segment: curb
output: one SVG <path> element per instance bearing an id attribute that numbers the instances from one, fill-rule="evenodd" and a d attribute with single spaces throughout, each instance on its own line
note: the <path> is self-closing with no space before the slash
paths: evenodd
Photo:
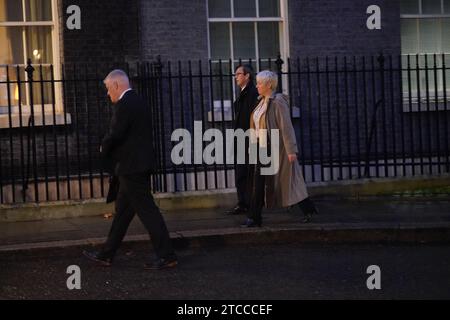
<path id="1" fill-rule="evenodd" d="M 177 250 L 210 246 L 270 244 L 296 243 L 303 244 L 351 243 L 356 244 L 391 244 L 400 243 L 405 244 L 450 243 L 450 223 L 392 225 L 366 225 L 356 224 L 332 224 L 319 226 L 306 226 L 302 225 L 286 227 L 265 227 L 254 229 L 228 228 L 221 229 L 174 232 L 171 233 L 171 238 Z M 82 247 L 101 245 L 106 241 L 106 237 L 81 239 L 18 244 L 0 246 L 0 253 L 9 252 L 18 252 L 32 250 L 39 250 Z M 140 243 L 149 241 L 148 234 L 125 236 L 124 243 Z"/>

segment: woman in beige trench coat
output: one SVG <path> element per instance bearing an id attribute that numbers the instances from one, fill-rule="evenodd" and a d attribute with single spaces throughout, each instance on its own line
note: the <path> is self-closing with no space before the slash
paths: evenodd
<path id="1" fill-rule="evenodd" d="M 257 87 L 260 98 L 258 105 L 252 113 L 250 119 L 250 126 L 252 133 L 250 137 L 251 143 L 256 144 L 257 148 L 267 148 L 269 151 L 274 143 L 278 142 L 278 155 L 279 163 L 278 170 L 274 170 L 274 174 L 265 175 L 261 174 L 261 169 L 268 166 L 263 165 L 258 157 L 256 164 L 252 165 L 250 181 L 251 205 L 247 219 L 241 226 L 248 227 L 262 226 L 262 209 L 265 203 L 267 208 L 286 207 L 294 207 L 300 209 L 304 214 L 303 222 L 310 222 L 312 216 L 317 210 L 308 195 L 301 168 L 297 160 L 298 149 L 294 130 L 290 116 L 288 100 L 285 95 L 276 93 L 278 75 L 270 71 L 263 71 L 257 74 Z M 279 137 L 278 141 L 270 141 L 272 129 L 278 129 Z M 277 158 L 271 155 L 272 162 Z"/>

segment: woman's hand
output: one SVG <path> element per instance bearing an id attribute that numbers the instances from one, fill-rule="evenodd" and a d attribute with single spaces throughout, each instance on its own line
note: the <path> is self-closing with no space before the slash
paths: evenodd
<path id="1" fill-rule="evenodd" d="M 294 163 L 297 159 L 297 155 L 295 154 L 288 154 L 288 159 L 290 163 Z"/>

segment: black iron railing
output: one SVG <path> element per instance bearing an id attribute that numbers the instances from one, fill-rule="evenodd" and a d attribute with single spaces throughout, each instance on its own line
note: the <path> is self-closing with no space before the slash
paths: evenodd
<path id="1" fill-rule="evenodd" d="M 203 162 L 177 165 L 171 161 L 171 151 L 178 142 L 171 140 L 172 131 L 183 127 L 194 135 L 195 124 L 201 124 L 200 136 L 208 129 L 217 129 L 222 133 L 231 128 L 235 115 L 233 103 L 238 93 L 234 80 L 234 68 L 241 63 L 251 63 L 256 70 L 271 69 L 278 74 L 280 92 L 288 94 L 291 114 L 300 151 L 299 159 L 307 183 L 367 178 L 400 177 L 447 174 L 450 168 L 449 133 L 450 55 L 415 55 L 408 56 L 330 57 L 277 59 L 167 62 L 159 61 L 120 66 L 97 65 L 63 65 L 57 70 L 51 65 L 0 66 L 0 203 L 37 202 L 70 199 L 86 199 L 104 197 L 107 187 L 107 177 L 101 165 L 99 150 L 101 139 L 108 127 L 112 109 L 107 99 L 102 80 L 111 69 L 119 67 L 129 73 L 134 87 L 152 109 L 152 125 L 159 170 L 152 176 L 152 185 L 155 192 L 170 192 L 227 188 L 234 186 L 233 164 L 215 163 L 208 165 Z M 212 142 L 199 139 L 203 150 Z M 222 153 L 227 153 L 224 142 Z M 194 158 L 194 141 L 191 152 Z"/>

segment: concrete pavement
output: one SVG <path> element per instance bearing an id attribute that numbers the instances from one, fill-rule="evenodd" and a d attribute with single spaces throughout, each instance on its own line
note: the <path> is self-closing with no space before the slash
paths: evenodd
<path id="1" fill-rule="evenodd" d="M 315 200 L 320 213 L 309 224 L 302 224 L 300 213 L 284 210 L 264 211 L 263 216 L 263 228 L 243 229 L 239 227 L 245 216 L 228 216 L 224 213 L 227 208 L 172 210 L 163 213 L 176 247 L 181 248 L 207 245 L 242 244 L 290 242 L 328 242 L 332 243 L 339 242 L 366 243 L 391 242 L 413 243 L 450 242 L 450 199 L 432 199 L 396 200 L 391 197 L 386 197 L 360 201 L 342 200 L 330 198 Z M 46 248 L 97 245 L 105 241 L 112 219 L 99 214 L 99 216 L 25 222 L 12 222 L 0 223 L 0 251 L 13 251 Z M 135 218 L 128 231 L 125 241 L 148 241 L 149 237 L 139 220 Z"/>

